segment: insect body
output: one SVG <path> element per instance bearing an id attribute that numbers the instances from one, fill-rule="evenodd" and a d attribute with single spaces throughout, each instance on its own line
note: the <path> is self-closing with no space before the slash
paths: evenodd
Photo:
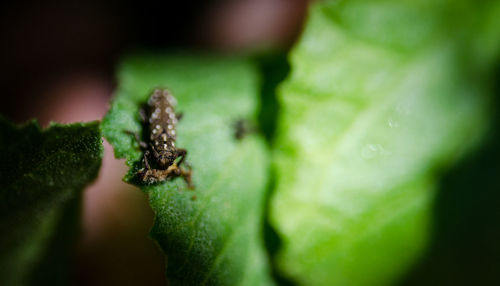
<path id="1" fill-rule="evenodd" d="M 176 99 L 166 90 L 156 89 L 148 101 L 146 110 L 148 122 L 151 146 L 151 150 L 160 168 L 165 169 L 172 165 L 177 157 L 182 157 L 180 163 L 184 160 L 187 152 L 183 149 L 178 149 L 175 147 L 176 133 L 176 125 L 178 121 L 175 111 Z"/>
<path id="2" fill-rule="evenodd" d="M 175 144 L 176 138 L 176 125 L 181 116 L 175 113 L 176 100 L 168 90 L 164 89 L 155 89 L 148 101 L 144 109 L 141 110 L 141 118 L 147 126 L 148 134 L 148 143 L 139 141 L 142 148 L 145 150 L 143 160 L 145 167 L 139 171 L 139 175 L 144 182 L 156 182 L 163 181 L 170 178 L 181 176 L 185 179 L 189 187 L 192 187 L 191 178 L 191 171 L 187 171 L 182 169 L 181 165 L 185 160 L 187 153 L 186 149 L 176 148 Z M 139 139 L 137 134 L 135 138 Z M 151 165 L 148 159 L 151 159 Z"/>
<path id="3" fill-rule="evenodd" d="M 256 133 L 257 132 L 257 128 L 249 121 L 244 119 L 239 119 L 233 124 L 234 132 L 234 136 L 237 140 L 241 140 L 246 136 L 252 133 Z"/>

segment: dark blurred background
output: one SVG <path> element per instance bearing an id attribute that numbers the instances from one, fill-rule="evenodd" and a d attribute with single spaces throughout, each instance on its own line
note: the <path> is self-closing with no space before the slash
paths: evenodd
<path id="1" fill-rule="evenodd" d="M 0 56 L 2 65 L 1 74 L 2 102 L 0 112 L 11 119 L 21 123 L 34 115 L 46 123 L 51 117 L 48 107 L 63 94 L 110 93 L 114 85 L 113 76 L 116 64 L 124 53 L 138 49 L 207 49 L 222 52 L 244 52 L 262 49 L 284 49 L 290 45 L 300 30 L 306 7 L 306 0 L 300 0 L 174 1 L 50 1 L 17 1 L 1 4 L 0 33 L 2 40 Z"/>
<path id="2" fill-rule="evenodd" d="M 300 33 L 307 6 L 307 0 L 165 1 L 9 1 L 0 5 L 0 61 L 2 65 L 0 77 L 1 102 L 0 113 L 14 122 L 21 123 L 36 117 L 44 127 L 51 121 L 66 123 L 80 121 L 100 120 L 105 113 L 115 85 L 115 68 L 124 54 L 138 50 L 208 50 L 218 53 L 259 53 L 266 52 L 284 53 Z M 154 217 L 145 197 L 139 190 L 122 182 L 126 167 L 123 161 L 114 159 L 111 146 L 105 141 L 105 155 L 100 175 L 97 181 L 85 191 L 82 221 L 82 233 L 76 253 L 72 281 L 76 285 L 164 285 L 164 257 L 148 235 Z"/>

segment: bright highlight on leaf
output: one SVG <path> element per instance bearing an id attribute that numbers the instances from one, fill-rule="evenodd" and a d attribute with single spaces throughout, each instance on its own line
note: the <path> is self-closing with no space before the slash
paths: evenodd
<path id="1" fill-rule="evenodd" d="M 249 61 L 216 57 L 173 55 L 169 56 L 153 55 L 143 55 L 127 59 L 121 67 L 119 75 L 119 87 L 110 109 L 103 122 L 104 135 L 114 147 L 116 157 L 127 159 L 128 165 L 132 167 L 125 180 L 132 182 L 138 168 L 142 167 L 140 150 L 134 138 L 124 131 L 140 131 L 139 110 L 155 87 L 167 87 L 178 100 L 176 111 L 184 113 L 182 119 L 177 126 L 177 137 L 176 146 L 187 149 L 187 161 L 192 167 L 192 176 L 195 190 L 188 190 L 184 181 L 179 178 L 169 182 L 152 185 L 138 185 L 149 197 L 151 206 L 156 215 L 151 234 L 167 256 L 167 277 L 172 285 L 265 285 L 271 283 L 262 237 L 263 201 L 268 179 L 268 156 L 263 139 L 255 134 L 238 141 L 234 136 L 234 124 L 238 119 L 255 120 L 258 100 L 258 76 L 255 68 Z"/>
<path id="2" fill-rule="evenodd" d="M 100 167 L 103 150 L 98 122 L 63 125 L 55 124 L 42 131 L 35 121 L 20 127 L 16 127 L 0 118 L 0 151 L 2 158 L 0 174 L 0 247 L 0 275 L 2 285 L 19 285 L 65 283 L 64 279 L 69 277 L 68 256 L 78 228 L 79 217 L 78 213 L 82 189 L 97 176 Z M 52 244 L 56 241 L 64 241 L 64 244 Z"/>

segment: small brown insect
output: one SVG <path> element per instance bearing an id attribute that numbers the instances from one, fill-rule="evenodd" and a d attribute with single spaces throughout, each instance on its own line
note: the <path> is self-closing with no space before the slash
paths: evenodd
<path id="1" fill-rule="evenodd" d="M 252 133 L 256 133 L 257 132 L 257 128 L 249 121 L 244 119 L 239 119 L 234 122 L 233 126 L 234 130 L 234 136 L 237 140 L 241 140 L 246 136 Z"/>
<path id="2" fill-rule="evenodd" d="M 176 148 L 175 144 L 176 138 L 176 126 L 182 115 L 175 113 L 175 108 L 177 101 L 169 91 L 165 89 L 155 89 L 144 108 L 140 110 L 140 116 L 148 132 L 148 143 L 141 141 L 139 137 L 136 133 L 128 132 L 134 134 L 144 152 L 143 159 L 144 168 L 140 169 L 138 173 L 139 177 L 145 182 L 152 183 L 164 181 L 171 178 L 182 176 L 190 188 L 194 188 L 191 181 L 191 171 L 183 169 L 181 165 L 185 160 L 187 153 L 187 149 Z"/>

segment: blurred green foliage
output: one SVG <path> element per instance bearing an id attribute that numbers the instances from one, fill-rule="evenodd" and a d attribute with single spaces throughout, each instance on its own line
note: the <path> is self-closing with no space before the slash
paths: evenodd
<path id="1" fill-rule="evenodd" d="M 279 121 L 274 148 L 274 167 L 276 174 L 276 189 L 270 207 L 271 221 L 283 243 L 275 261 L 282 274 L 301 285 L 390 285 L 402 278 L 428 246 L 435 216 L 434 206 L 442 175 L 482 139 L 491 121 L 491 78 L 499 55 L 500 25 L 499 2 L 446 1 L 325 1 L 313 5 L 304 34 L 290 54 L 291 74 L 280 88 L 279 97 L 280 108 Z"/>
<path id="2" fill-rule="evenodd" d="M 102 144 L 98 122 L 66 125 L 53 124 L 43 132 L 35 121 L 19 127 L 14 126 L 0 118 L 0 152 L 2 156 L 2 163 L 0 167 L 0 247 L 0 277 L 2 285 L 20 285 L 37 284 L 66 285 L 70 274 L 68 263 L 78 230 L 79 207 L 82 189 L 97 176 L 102 156 Z"/>

